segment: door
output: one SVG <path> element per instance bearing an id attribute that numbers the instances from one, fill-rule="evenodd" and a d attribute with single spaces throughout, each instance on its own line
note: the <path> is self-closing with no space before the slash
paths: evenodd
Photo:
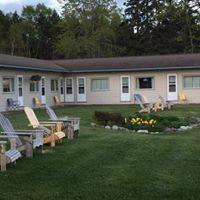
<path id="1" fill-rule="evenodd" d="M 121 84 L 121 101 L 129 101 L 131 100 L 130 89 L 130 76 L 121 76 L 121 82 L 120 80 Z"/>
<path id="2" fill-rule="evenodd" d="M 74 87 L 73 78 L 66 78 L 66 82 L 65 80 L 66 84 L 66 88 L 65 86 L 66 90 L 65 97 L 65 102 L 74 102 Z"/>
<path id="3" fill-rule="evenodd" d="M 17 80 L 18 94 L 18 101 L 20 106 L 24 106 L 24 102 L 23 91 L 23 76 L 17 76 Z"/>
<path id="4" fill-rule="evenodd" d="M 61 102 L 64 102 L 64 78 L 60 78 L 60 98 Z"/>
<path id="5" fill-rule="evenodd" d="M 86 102 L 86 78 L 84 77 L 78 77 L 77 80 L 77 102 Z"/>
<path id="6" fill-rule="evenodd" d="M 177 75 L 175 74 L 169 74 L 167 77 L 167 99 L 170 101 L 177 101 L 178 99 L 178 94 L 177 89 L 178 91 L 177 82 Z"/>
<path id="7" fill-rule="evenodd" d="M 47 78 L 43 77 L 41 79 L 41 102 L 42 104 L 46 104 L 46 79 Z"/>

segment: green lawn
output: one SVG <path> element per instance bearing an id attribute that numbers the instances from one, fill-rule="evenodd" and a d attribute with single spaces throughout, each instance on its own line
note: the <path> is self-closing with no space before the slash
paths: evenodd
<path id="1" fill-rule="evenodd" d="M 63 144 L 56 145 L 54 149 L 47 147 L 45 153 L 41 155 L 35 155 L 34 159 L 23 158 L 17 162 L 16 166 L 10 166 L 5 173 L 0 173 L 0 200 L 15 200 L 13 199 L 26 200 L 60 199 L 75 200 L 81 199 L 84 200 L 141 200 L 145 199 L 150 200 L 195 200 L 200 199 L 200 130 L 196 129 L 180 133 L 168 135 L 147 135 L 108 130 L 90 127 L 92 116 L 95 110 L 119 112 L 127 115 L 132 113 L 138 109 L 138 107 L 132 106 L 121 106 L 79 106 L 61 107 L 56 110 L 58 114 L 62 115 L 77 116 L 81 117 L 81 136 L 76 140 L 65 140 Z M 183 116 L 187 115 L 200 117 L 200 105 L 177 105 L 173 110 L 160 113 L 163 115 L 170 115 Z M 27 121 L 24 116 L 23 112 L 14 112 L 7 115 L 14 124 L 16 128 L 27 129 Z M 37 114 L 41 120 L 49 119 L 43 110 L 37 110 Z"/>

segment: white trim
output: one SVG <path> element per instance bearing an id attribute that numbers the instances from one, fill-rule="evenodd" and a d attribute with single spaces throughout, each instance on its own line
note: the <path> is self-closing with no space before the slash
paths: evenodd
<path id="1" fill-rule="evenodd" d="M 124 102 L 129 102 L 131 99 L 130 88 L 131 76 L 129 75 L 123 75 L 121 76 L 120 77 L 120 89 L 121 93 L 120 91 L 121 97 L 121 101 Z M 128 78 L 128 93 L 123 93 L 123 83 L 122 79 L 124 78 Z"/>
<path id="2" fill-rule="evenodd" d="M 17 91 L 18 101 L 20 106 L 24 106 L 24 94 L 23 96 L 24 90 L 24 83 L 23 82 L 24 78 L 23 80 L 23 75 L 17 75 Z M 22 84 L 20 88 L 19 86 L 19 78 L 21 78 L 22 80 Z M 22 90 L 22 96 L 19 96 L 19 88 L 23 89 Z"/>
<path id="3" fill-rule="evenodd" d="M 86 77 L 77 77 L 77 102 L 87 102 L 86 98 L 87 94 L 86 93 Z M 79 85 L 78 81 L 79 79 L 83 79 L 84 81 L 84 94 L 79 94 Z"/>
<path id="4" fill-rule="evenodd" d="M 178 99 L 178 78 L 177 74 L 167 74 L 167 100 L 172 101 L 177 101 Z M 176 91 L 174 92 L 169 92 L 169 77 L 171 76 L 175 76 Z"/>
<path id="5" fill-rule="evenodd" d="M 42 104 L 46 104 L 46 92 L 47 92 L 46 89 L 46 78 L 47 77 L 43 76 L 41 78 L 41 85 L 40 83 L 41 87 L 41 102 Z M 44 87 L 45 94 L 45 95 L 42 95 L 43 90 L 42 90 Z M 44 86 L 42 84 L 42 79 L 44 79 Z"/>
<path id="6" fill-rule="evenodd" d="M 60 77 L 59 80 L 59 86 L 60 98 L 61 102 L 64 102 L 65 98 L 65 81 L 64 77 Z M 62 87 L 63 93 L 62 95 L 61 93 L 61 85 Z M 63 84 L 62 86 L 61 84 L 61 79 L 63 83 Z"/>
<path id="7" fill-rule="evenodd" d="M 74 98 L 75 100 L 74 95 L 74 78 L 72 77 L 66 77 L 65 80 L 65 93 L 64 91 L 65 95 L 65 102 L 74 102 Z M 72 94 L 67 94 L 67 86 L 66 82 L 67 84 L 67 79 L 71 79 L 72 81 Z"/>

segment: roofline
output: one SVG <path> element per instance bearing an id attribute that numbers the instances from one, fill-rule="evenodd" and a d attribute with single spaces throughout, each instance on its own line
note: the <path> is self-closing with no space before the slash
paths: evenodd
<path id="1" fill-rule="evenodd" d="M 43 67 L 39 68 L 25 66 L 11 65 L 4 64 L 0 64 L 0 67 L 6 68 L 6 67 L 10 68 L 19 69 L 31 70 L 31 71 L 35 70 L 36 71 L 41 71 L 56 72 L 66 72 L 64 68 L 62 69 L 58 69 L 44 68 Z"/>
<path id="2" fill-rule="evenodd" d="M 76 73 L 85 73 L 100 72 L 122 72 L 137 71 L 135 72 L 140 71 L 152 71 L 161 70 L 159 71 L 168 70 L 174 70 L 189 69 L 197 69 L 195 68 L 199 67 L 200 70 L 200 66 L 185 66 L 186 67 L 167 67 L 151 68 L 145 68 L 129 69 L 114 69 L 116 68 L 110 69 L 104 69 L 100 70 L 102 69 L 97 70 L 93 69 L 95 70 L 75 70 L 67 71 L 65 72 Z"/>
<path id="3" fill-rule="evenodd" d="M 137 72 L 142 71 L 152 71 L 161 70 L 159 71 L 168 70 L 173 70 L 190 69 L 196 69 L 198 67 L 200 70 L 200 66 L 194 66 L 176 67 L 166 67 L 150 68 L 146 68 L 128 69 L 115 69 L 117 68 L 109 69 L 100 69 L 78 70 L 73 70 L 65 69 L 63 66 L 63 69 L 58 69 L 42 68 L 44 67 L 38 68 L 30 67 L 26 66 L 10 65 L 4 64 L 0 64 L 0 67 L 6 68 L 7 67 L 11 68 L 27 70 L 36 71 L 40 71 L 57 72 L 75 73 L 85 73 L 102 72 L 129 72 L 133 71 Z"/>

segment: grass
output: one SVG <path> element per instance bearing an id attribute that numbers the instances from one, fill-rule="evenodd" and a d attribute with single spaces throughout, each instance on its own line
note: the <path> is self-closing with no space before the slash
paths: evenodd
<path id="1" fill-rule="evenodd" d="M 114 131 L 90 127 L 92 116 L 95 110 L 119 112 L 128 115 L 135 111 L 137 111 L 138 107 L 125 105 L 121 106 L 74 106 L 57 108 L 56 113 L 62 115 L 77 116 L 81 117 L 81 136 L 76 140 L 64 140 L 63 144 L 56 145 L 56 148 L 52 149 L 46 147 L 47 153 L 40 155 L 36 155 L 32 160 L 24 157 L 13 166 L 9 166 L 5 173 L 0 173 L 0 200 L 28 199 L 33 200 L 53 199 L 81 200 L 141 200 L 145 199 L 152 200 L 179 200 L 200 199 L 200 129 L 195 129 L 181 133 L 166 135 L 149 135 L 135 134 L 126 132 Z M 181 116 L 190 115 L 200 117 L 200 105 L 177 105 L 173 110 L 159 113 L 163 115 L 172 115 Z M 14 112 L 7 115 L 14 124 L 16 128 L 27 129 L 27 121 L 24 116 L 23 112 Z M 40 109 L 36 113 L 41 120 L 46 120 L 47 116 L 44 110 Z"/>

